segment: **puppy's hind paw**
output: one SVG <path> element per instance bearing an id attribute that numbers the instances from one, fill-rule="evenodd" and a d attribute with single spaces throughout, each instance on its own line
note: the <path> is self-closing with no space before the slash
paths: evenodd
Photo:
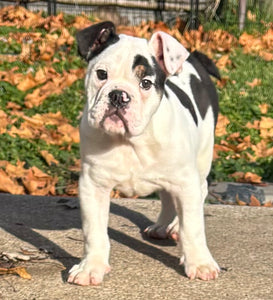
<path id="1" fill-rule="evenodd" d="M 162 225 L 155 224 L 148 227 L 144 230 L 144 232 L 149 238 L 156 239 L 171 239 L 177 242 L 179 240 L 179 236 L 178 231 L 173 228 L 170 228 L 166 226 Z"/>

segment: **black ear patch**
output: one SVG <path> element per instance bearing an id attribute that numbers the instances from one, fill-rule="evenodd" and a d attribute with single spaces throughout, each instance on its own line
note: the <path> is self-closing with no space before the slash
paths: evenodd
<path id="1" fill-rule="evenodd" d="M 93 58 L 100 53 L 110 45 L 115 43 L 119 40 L 119 36 L 115 33 L 115 27 L 113 23 L 109 21 L 99 23 L 88 27 L 80 31 L 76 35 L 78 46 L 78 50 L 80 55 L 87 61 L 89 61 Z"/>

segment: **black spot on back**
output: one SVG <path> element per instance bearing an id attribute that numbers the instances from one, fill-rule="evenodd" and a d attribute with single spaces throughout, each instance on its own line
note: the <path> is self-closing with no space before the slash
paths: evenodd
<path id="1" fill-rule="evenodd" d="M 168 81 L 167 79 L 166 84 L 175 94 L 180 101 L 183 106 L 187 109 L 188 109 L 196 125 L 198 125 L 198 121 L 196 113 L 193 105 L 190 99 L 186 93 L 180 88 L 172 82 L 169 79 Z"/>
<path id="2" fill-rule="evenodd" d="M 195 51 L 190 54 L 187 61 L 191 63 L 196 70 L 199 75 L 201 79 L 200 81 L 196 76 L 192 74 L 190 79 L 190 83 L 195 102 L 203 120 L 205 117 L 209 106 L 212 106 L 214 117 L 215 126 L 216 125 L 219 108 L 218 101 L 218 97 L 215 86 L 211 79 L 209 73 L 217 78 L 221 78 L 218 70 L 212 61 L 206 56 L 199 52 Z"/>

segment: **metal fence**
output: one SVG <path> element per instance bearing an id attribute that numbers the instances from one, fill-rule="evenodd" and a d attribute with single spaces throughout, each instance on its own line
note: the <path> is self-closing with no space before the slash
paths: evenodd
<path id="1" fill-rule="evenodd" d="M 34 11 L 41 10 L 45 11 L 49 14 L 55 14 L 62 11 L 68 14 L 79 14 L 84 13 L 99 19 L 107 19 L 119 24 L 126 25 L 137 25 L 143 20 L 163 21 L 170 24 L 178 17 L 187 21 L 190 28 L 194 28 L 198 26 L 198 19 L 201 15 L 203 19 L 208 20 L 216 19 L 220 22 L 236 22 L 242 28 L 245 22 L 246 11 L 250 8 L 257 7 L 260 11 L 265 7 L 265 3 L 272 3 L 272 0 L 177 0 L 88 0 L 6 0 L 0 2 L 0 7 L 13 4 L 22 5 L 29 9 Z"/>
<path id="2" fill-rule="evenodd" d="M 216 13 L 216 10 L 222 0 L 182 0 L 178 1 L 174 0 L 39 0 L 7 0 L 5 1 L 1 1 L 0 7 L 14 3 L 18 5 L 22 5 L 31 10 L 41 10 L 46 11 L 50 14 L 55 14 L 58 12 L 62 11 L 69 14 L 80 14 L 84 12 L 86 14 L 103 19 L 111 19 L 125 25 L 135 25 L 139 23 L 143 20 L 150 20 L 167 22 L 179 16 L 189 18 L 193 23 L 197 16 L 198 12 L 204 13 L 209 16 Z"/>

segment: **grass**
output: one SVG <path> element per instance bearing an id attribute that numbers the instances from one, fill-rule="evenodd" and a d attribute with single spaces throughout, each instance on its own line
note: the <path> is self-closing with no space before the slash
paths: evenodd
<path id="1" fill-rule="evenodd" d="M 272 106 L 267 116 L 273 118 L 273 94 L 272 75 L 273 63 L 265 61 L 258 57 L 243 53 L 239 45 L 230 55 L 232 63 L 221 75 L 229 78 L 224 88 L 218 88 L 220 99 L 220 112 L 229 118 L 230 123 L 227 127 L 228 135 L 235 132 L 240 132 L 241 138 L 250 135 L 253 143 L 258 143 L 261 138 L 255 130 L 246 127 L 247 121 L 259 120 L 262 116 L 259 104 L 267 103 Z M 6 160 L 14 164 L 19 160 L 26 162 L 25 167 L 36 166 L 51 176 L 58 176 L 57 192 L 60 194 L 64 193 L 67 183 L 76 180 L 78 175 L 76 171 L 71 171 L 70 167 L 79 156 L 79 144 L 74 144 L 68 148 L 64 145 L 60 146 L 47 144 L 44 140 L 29 140 L 11 136 L 5 133 L 0 136 L 0 160 Z M 27 93 L 20 91 L 14 86 L 4 81 L 0 81 L 0 108 L 8 113 L 7 103 L 12 102 L 20 105 L 23 113 L 29 116 L 60 111 L 75 128 L 79 123 L 79 116 L 85 101 L 83 78 L 75 82 L 60 95 L 54 95 L 54 91 L 40 106 L 29 109 L 24 106 L 24 98 Z M 219 158 L 214 161 L 211 173 L 211 179 L 216 181 L 231 180 L 229 175 L 237 171 L 252 172 L 262 176 L 264 180 L 273 181 L 273 161 L 272 157 L 258 159 L 255 163 L 248 161 L 244 155 L 227 159 L 227 153 L 220 153 Z M 75 42 L 71 47 L 64 47 L 55 53 L 53 59 L 57 60 L 52 65 L 58 73 L 72 69 L 84 67 L 85 63 L 77 56 L 77 47 Z M 4 61 L 0 66 L 0 71 L 9 70 L 16 66 L 20 69 L 16 72 L 27 73 L 30 68 L 36 69 L 47 63 L 36 61 L 32 64 L 20 62 L 10 62 Z M 19 54 L 22 46 L 17 42 L 6 43 L 0 39 L 1 54 Z M 34 30 L 29 29 L 1 26 L 0 31 L 0 37 L 7 37 L 9 33 L 18 32 L 30 32 Z M 41 150 L 48 150 L 61 164 L 48 166 L 40 153 Z M 227 24 L 212 23 L 204 25 L 206 30 L 215 28 L 224 25 L 226 30 L 239 36 L 238 27 L 233 25 L 227 29 Z M 261 84 L 252 88 L 245 83 L 251 82 L 256 78 L 261 79 Z M 262 29 L 260 23 L 252 27 L 252 32 Z M 13 125 L 19 127 L 23 120 L 19 118 Z M 268 143 L 268 147 L 273 147 L 273 138 Z M 44 35 L 45 29 L 36 29 Z M 222 137 L 216 139 L 217 144 L 221 142 Z M 66 60 L 61 59 L 64 52 L 66 56 Z M 74 33 L 75 29 L 71 27 L 70 31 Z M 72 16 L 64 16 L 70 20 Z"/>
<path id="2" fill-rule="evenodd" d="M 258 131 L 246 127 L 247 122 L 252 122 L 255 120 L 260 120 L 263 115 L 259 107 L 259 104 L 267 103 L 272 108 L 267 112 L 266 117 L 273 118 L 273 109 L 272 111 L 273 101 L 272 70 L 273 62 L 267 62 L 258 57 L 243 53 L 242 49 L 238 48 L 231 54 L 232 65 L 227 72 L 222 72 L 222 76 L 228 76 L 229 78 L 227 85 L 224 89 L 218 89 L 220 101 L 220 112 L 229 118 L 230 122 L 227 126 L 228 135 L 239 131 L 241 138 L 251 135 L 251 143 L 256 144 L 262 141 Z M 234 158 L 226 159 L 228 153 L 220 153 L 220 158 L 214 161 L 211 174 L 212 178 L 218 181 L 231 180 L 229 175 L 237 171 L 246 172 L 253 172 L 263 177 L 263 180 L 269 181 L 273 181 L 273 161 L 272 157 L 261 158 L 254 162 L 250 162 L 243 156 Z M 261 79 L 261 84 L 252 88 L 245 83 L 251 82 L 256 78 Z M 268 148 L 273 147 L 273 138 L 268 143 Z M 224 137 L 216 138 L 216 143 L 219 143 Z M 248 149 L 247 151 L 251 154 L 254 153 Z"/>

